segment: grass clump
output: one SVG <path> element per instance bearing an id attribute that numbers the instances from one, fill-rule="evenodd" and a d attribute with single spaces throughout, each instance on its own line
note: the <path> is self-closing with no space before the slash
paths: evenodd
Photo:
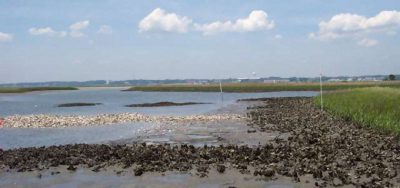
<path id="1" fill-rule="evenodd" d="M 329 93 L 323 95 L 323 99 L 324 109 L 334 114 L 353 121 L 365 126 L 387 132 L 398 134 L 400 133 L 400 89 L 377 87 L 371 88 L 361 88 Z M 315 97 L 315 101 L 317 105 L 321 106 L 320 97 Z"/>
<path id="2" fill-rule="evenodd" d="M 0 87 L 0 93 L 23 93 L 37 91 L 46 91 L 63 90 L 78 90 L 78 88 L 72 87 L 4 87 Z"/>
<path id="3" fill-rule="evenodd" d="M 319 83 L 280 83 L 276 84 L 266 83 L 227 83 L 222 86 L 224 92 L 263 92 L 286 91 L 318 91 L 320 88 Z M 170 85 L 139 86 L 132 87 L 123 91 L 147 91 L 170 92 L 219 92 L 220 88 L 219 84 L 198 85 L 180 84 L 172 84 Z M 400 82 L 395 81 L 391 82 L 351 82 L 324 83 L 324 90 L 339 90 L 366 87 L 400 87 Z"/>

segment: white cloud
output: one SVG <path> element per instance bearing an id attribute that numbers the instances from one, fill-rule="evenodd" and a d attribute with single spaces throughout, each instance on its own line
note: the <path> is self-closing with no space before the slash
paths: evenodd
<path id="1" fill-rule="evenodd" d="M 87 20 L 84 21 L 80 21 L 75 23 L 71 25 L 70 25 L 69 29 L 70 27 L 70 36 L 76 38 L 83 37 L 86 35 L 81 31 L 87 28 L 89 26 L 90 22 Z"/>
<path id="2" fill-rule="evenodd" d="M 179 33 L 183 33 L 187 32 L 189 27 L 192 22 L 192 20 L 186 17 L 183 17 L 178 15 L 174 13 L 168 13 L 163 10 L 164 9 L 156 8 L 149 14 L 139 22 L 139 32 L 155 31 L 174 32 Z"/>
<path id="3" fill-rule="evenodd" d="M 80 21 L 75 23 L 71 25 L 70 24 L 70 29 L 73 30 L 80 30 L 84 29 L 88 27 L 90 23 L 88 20 L 84 20 L 86 21 Z"/>
<path id="4" fill-rule="evenodd" d="M 367 17 L 355 14 L 342 13 L 334 16 L 328 21 L 323 21 L 319 23 L 319 31 L 315 33 L 310 33 L 309 37 L 311 38 L 323 40 L 330 40 L 339 38 L 350 37 L 358 37 L 361 35 L 365 35 L 369 33 L 378 32 L 391 33 L 395 33 L 394 29 L 395 30 L 399 28 L 400 24 L 400 12 L 396 11 L 382 11 L 375 16 L 367 18 Z"/>
<path id="5" fill-rule="evenodd" d="M 138 26 L 139 28 L 139 32 L 158 31 L 184 33 L 188 32 L 190 30 L 199 31 L 206 35 L 216 34 L 222 32 L 249 32 L 261 30 L 268 30 L 274 28 L 275 24 L 273 20 L 268 20 L 268 14 L 261 10 L 255 10 L 250 13 L 246 18 L 239 19 L 232 21 L 231 20 L 225 21 L 217 21 L 203 24 L 195 23 L 189 18 L 184 16 L 181 16 L 175 13 L 169 13 L 162 9 L 156 8 L 149 14 L 139 22 Z"/>
<path id="6" fill-rule="evenodd" d="M 243 19 L 238 19 L 235 21 L 224 21 L 226 22 L 216 21 L 211 23 L 203 24 L 195 24 L 195 29 L 202 32 L 206 35 L 215 34 L 221 32 L 248 32 L 262 30 L 268 30 L 274 28 L 275 25 L 273 20 L 269 20 L 268 18 L 268 14 L 265 12 L 261 10 L 255 10 L 250 13 L 248 17 Z"/>
<path id="7" fill-rule="evenodd" d="M 98 29 L 97 33 L 104 34 L 112 34 L 113 32 L 113 30 L 111 26 L 107 25 L 102 25 L 101 27 L 100 25 L 99 31 Z"/>
<path id="8" fill-rule="evenodd" d="M 65 37 L 67 33 L 65 31 L 61 31 L 59 32 L 55 31 L 50 27 L 46 27 L 44 28 L 31 28 L 28 30 L 31 35 L 43 35 L 53 37 L 57 36 L 58 37 Z"/>
<path id="9" fill-rule="evenodd" d="M 11 34 L 0 32 L 0 42 L 8 42 L 13 40 L 13 35 Z"/>
<path id="10" fill-rule="evenodd" d="M 357 43 L 357 44 L 361 46 L 367 47 L 371 47 L 376 46 L 379 42 L 377 40 L 365 38 L 361 40 Z"/>

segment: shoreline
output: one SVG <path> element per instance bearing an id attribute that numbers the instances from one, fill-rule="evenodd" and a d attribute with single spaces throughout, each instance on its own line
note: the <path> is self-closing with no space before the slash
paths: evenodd
<path id="1" fill-rule="evenodd" d="M 34 92 L 38 92 L 55 91 L 70 91 L 79 90 L 78 88 L 74 87 L 0 87 L 0 93 L 5 94 L 20 94 Z"/>

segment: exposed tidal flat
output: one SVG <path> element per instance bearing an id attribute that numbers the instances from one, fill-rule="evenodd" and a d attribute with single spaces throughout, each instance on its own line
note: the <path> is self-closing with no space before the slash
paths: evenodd
<path id="1" fill-rule="evenodd" d="M 164 102 L 150 103 L 134 104 L 126 105 L 126 107 L 157 107 L 174 106 L 182 106 L 191 105 L 206 104 L 210 104 L 208 103 L 191 102 L 184 102 L 178 103 L 166 101 L 162 101 Z"/>
<path id="2" fill-rule="evenodd" d="M 106 137 L 107 134 L 99 134 L 97 127 L 110 135 L 121 130 L 121 125 L 113 123 L 125 118 L 146 123 L 139 127 L 134 124 L 125 124 L 123 130 L 118 133 L 127 133 L 137 128 L 142 129 L 134 135 L 126 134 L 119 139 L 105 140 L 83 144 L 66 144 L 54 146 L 5 149 L 0 151 L 0 168 L 5 172 L 0 175 L 0 187 L 18 184 L 22 186 L 30 184 L 35 187 L 58 186 L 73 182 L 77 186 L 94 186 L 107 183 L 103 179 L 113 180 L 113 186 L 124 187 L 128 181 L 130 185 L 146 187 L 160 187 L 172 185 L 192 187 L 208 185 L 212 187 L 234 186 L 239 187 L 328 187 L 333 186 L 356 187 L 393 187 L 399 185 L 400 181 L 399 173 L 400 167 L 399 137 L 394 134 L 388 134 L 375 129 L 370 129 L 358 122 L 335 113 L 329 107 L 329 96 L 337 93 L 326 94 L 326 111 L 321 111 L 316 101 L 318 97 L 312 98 L 316 93 L 308 97 L 282 92 L 280 96 L 274 96 L 262 94 L 254 95 L 226 95 L 225 104 L 207 113 L 178 115 L 135 113 L 125 113 L 78 115 L 58 115 L 50 114 L 12 115 L 7 117 L 18 117 L 11 122 L 24 122 L 17 118 L 27 118 L 27 122 L 45 122 L 49 119 L 70 117 L 87 121 L 94 117 L 105 122 L 87 123 L 91 126 L 75 126 L 62 128 L 36 129 L 32 130 L 56 131 L 73 129 L 77 135 L 83 128 L 97 137 Z M 398 90 L 390 90 L 388 94 L 385 88 L 361 89 L 361 91 L 377 90 L 366 95 L 392 95 Z M 192 106 L 162 107 L 164 113 L 171 108 L 182 110 Z M 348 98 L 354 90 L 336 92 Z M 196 101 L 189 97 L 179 101 L 168 99 L 175 102 Z M 7 130 L 29 130 L 32 128 L 3 128 Z M 108 123 L 109 119 L 112 125 L 101 126 L 97 123 Z M 206 108 L 206 104 L 193 106 Z M 346 107 L 347 101 L 338 107 Z M 389 112 L 394 112 L 397 108 L 390 108 Z M 29 116 L 39 119 L 30 121 Z M 203 98 L 197 101 L 210 101 Z M 198 96 L 204 94 L 191 93 Z M 137 92 L 127 92 L 132 95 Z M 374 100 L 382 99 L 377 96 Z M 385 114 L 384 109 L 379 112 Z"/>
<path id="3" fill-rule="evenodd" d="M 241 125 L 255 131 L 235 132 L 243 139 L 259 136 L 267 141 L 258 145 L 237 145 L 239 144 L 196 146 L 185 144 L 151 144 L 144 142 L 125 144 L 118 143 L 108 144 L 81 144 L 6 150 L 0 152 L 0 165 L 2 169 L 11 173 L 27 173 L 29 177 L 36 176 L 35 182 L 40 186 L 49 179 L 60 179 L 66 174 L 76 173 L 81 174 L 83 168 L 99 173 L 112 172 L 102 178 L 149 177 L 148 181 L 144 180 L 131 182 L 133 185 L 146 182 L 150 184 L 150 177 L 160 177 L 164 175 L 172 181 L 177 181 L 183 184 L 190 182 L 196 186 L 214 178 L 213 183 L 217 185 L 265 187 L 271 183 L 286 187 L 323 187 L 336 186 L 359 187 L 392 187 L 399 184 L 399 173 L 400 154 L 398 137 L 374 131 L 342 118 L 320 110 L 314 103 L 313 98 L 295 98 L 275 98 L 253 99 L 246 113 L 248 118 L 247 125 Z M 232 135 L 224 135 L 224 131 L 218 133 L 222 136 L 219 140 L 228 140 Z M 235 181 L 223 178 L 227 175 L 235 176 Z M 274 132 L 275 134 L 270 140 L 265 135 Z M 9 179 L 5 178 L 3 185 L 9 185 Z M 84 184 L 96 184 L 96 179 Z"/>
<path id="4" fill-rule="evenodd" d="M 86 103 L 80 102 L 76 102 L 74 103 L 66 103 L 57 105 L 57 107 L 72 107 L 87 106 L 92 106 L 101 105 L 101 103 Z"/>

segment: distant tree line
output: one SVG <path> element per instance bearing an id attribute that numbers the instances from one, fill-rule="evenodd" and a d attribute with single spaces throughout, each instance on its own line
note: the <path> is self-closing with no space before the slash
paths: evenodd
<path id="1" fill-rule="evenodd" d="M 390 76 L 389 74 L 387 78 L 384 79 L 387 81 L 392 81 L 397 79 L 395 75 L 394 74 L 390 74 Z"/>

